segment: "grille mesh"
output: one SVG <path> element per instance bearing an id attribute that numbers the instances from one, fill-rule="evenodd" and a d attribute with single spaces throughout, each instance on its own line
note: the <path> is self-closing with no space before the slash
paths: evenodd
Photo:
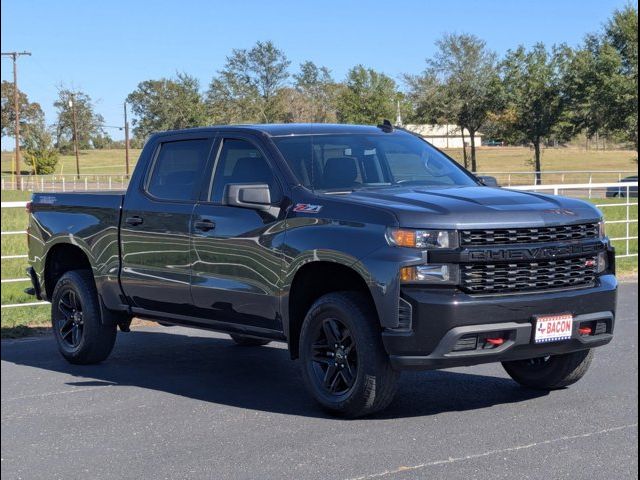
<path id="1" fill-rule="evenodd" d="M 462 281 L 462 286 L 467 292 L 482 294 L 518 292 L 562 288 L 576 288 L 589 286 L 594 284 L 596 276 L 597 261 L 596 257 L 585 257 L 547 261 L 540 261 L 533 263 L 506 263 L 461 265 Z"/>
<path id="2" fill-rule="evenodd" d="M 598 238 L 599 234 L 599 228 L 597 223 L 589 223 L 585 224 L 559 226 L 551 227 L 529 228 L 500 229 L 488 230 L 461 230 L 461 246 L 480 246 L 514 244 L 552 242 L 572 240 L 578 240 Z"/>

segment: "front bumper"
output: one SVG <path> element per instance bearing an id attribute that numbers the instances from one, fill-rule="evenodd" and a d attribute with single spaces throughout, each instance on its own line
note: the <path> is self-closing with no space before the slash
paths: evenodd
<path id="1" fill-rule="evenodd" d="M 473 296 L 456 290 L 442 289 L 403 288 L 401 296 L 412 306 L 412 325 L 409 331 L 384 330 L 383 342 L 395 369 L 433 369 L 500 361 L 516 360 L 571 352 L 604 345 L 611 341 L 614 327 L 617 290 L 617 282 L 614 275 L 602 275 L 594 287 L 575 290 L 553 291 L 515 295 Z M 533 319 L 535 315 L 570 313 L 574 315 L 574 329 L 571 340 L 543 344 L 533 344 Z M 492 332 L 501 332 L 505 340 L 502 345 L 465 351 L 454 351 L 454 347 L 462 337 L 482 336 Z M 578 331 L 579 325 L 597 321 L 604 322 L 607 328 L 596 335 L 581 335 Z"/>

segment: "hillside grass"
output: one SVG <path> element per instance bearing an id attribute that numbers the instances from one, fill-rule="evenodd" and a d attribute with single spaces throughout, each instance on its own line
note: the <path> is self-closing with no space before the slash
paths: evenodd
<path id="1" fill-rule="evenodd" d="M 121 149 L 107 149 L 103 150 L 82 150 L 79 154 L 80 174 L 109 174 L 120 175 L 125 173 L 125 150 Z M 55 173 L 72 175 L 76 173 L 76 164 L 75 155 L 60 155 Z M 11 175 L 13 167 L 13 152 L 2 151 L 0 157 L 0 169 L 3 176 Z M 130 172 L 132 172 L 140 154 L 141 150 L 137 149 L 130 149 Z M 29 174 L 27 167 L 23 162 L 21 170 L 25 174 Z"/>
<path id="2" fill-rule="evenodd" d="M 637 152 L 626 150 L 587 150 L 576 148 L 551 148 L 542 150 L 542 170 L 593 170 L 638 171 Z M 525 147 L 481 147 L 477 149 L 478 172 L 508 171 L 512 172 L 533 171 L 533 150 Z M 121 149 L 111 150 L 88 150 L 80 152 L 80 174 L 104 174 L 123 175 L 125 171 L 125 151 Z M 73 175 L 76 171 L 74 155 L 61 155 L 56 170 L 57 174 Z M 1 156 L 1 171 L 3 176 L 11 175 L 13 156 L 13 152 L 2 151 Z M 462 149 L 450 149 L 445 152 L 462 164 L 463 154 Z M 140 154 L 140 150 L 130 149 L 130 172 L 133 170 Z M 616 178 L 609 176 L 609 178 L 602 177 L 599 181 L 609 181 Z M 29 173 L 24 163 L 21 168 L 25 174 Z"/>

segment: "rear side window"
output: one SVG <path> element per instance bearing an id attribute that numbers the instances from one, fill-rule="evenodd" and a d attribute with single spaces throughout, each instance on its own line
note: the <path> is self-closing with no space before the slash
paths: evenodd
<path id="1" fill-rule="evenodd" d="M 203 175 L 210 149 L 210 139 L 196 139 L 163 143 L 153 165 L 146 189 L 148 193 L 159 199 L 185 201 L 197 199 L 201 180 Z"/>

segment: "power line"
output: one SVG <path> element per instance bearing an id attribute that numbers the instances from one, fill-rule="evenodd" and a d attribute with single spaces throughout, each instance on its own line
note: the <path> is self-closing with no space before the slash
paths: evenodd
<path id="1" fill-rule="evenodd" d="M 15 132 L 15 151 L 14 170 L 16 189 L 20 189 L 19 182 L 19 178 L 21 173 L 20 156 L 20 131 L 19 108 L 18 83 L 17 80 L 17 59 L 21 56 L 31 56 L 31 53 L 25 51 L 21 52 L 17 52 L 2 52 L 1 55 L 12 59 L 13 65 L 14 93 Z"/>

